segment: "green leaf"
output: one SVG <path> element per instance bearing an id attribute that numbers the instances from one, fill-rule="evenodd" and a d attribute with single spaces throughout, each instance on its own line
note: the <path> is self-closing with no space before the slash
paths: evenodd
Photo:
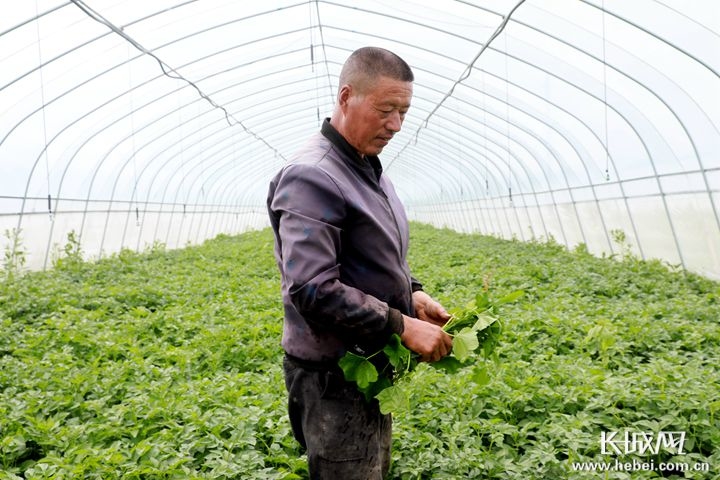
<path id="1" fill-rule="evenodd" d="M 494 302 L 495 306 L 498 306 L 504 304 L 513 302 L 524 295 L 525 292 L 522 290 L 516 290 Z"/>
<path id="2" fill-rule="evenodd" d="M 486 292 L 483 292 L 476 295 L 475 300 L 475 309 L 479 312 L 485 311 L 485 310 L 489 309 L 492 305 Z"/>
<path id="3" fill-rule="evenodd" d="M 472 378 L 473 382 L 480 386 L 485 385 L 490 382 L 490 377 L 488 373 L 487 368 L 483 365 L 477 365 L 473 370 Z"/>
<path id="4" fill-rule="evenodd" d="M 453 337 L 453 347 L 452 352 L 457 359 L 461 362 L 463 362 L 468 359 L 475 349 L 479 347 L 479 342 L 475 330 L 469 328 L 465 328 Z"/>
<path id="5" fill-rule="evenodd" d="M 471 329 L 476 332 L 477 332 L 485 329 L 491 325 L 496 322 L 497 318 L 486 314 L 482 314 L 477 316 L 477 320 Z"/>
<path id="6" fill-rule="evenodd" d="M 384 348 L 383 351 L 387 356 L 391 364 L 398 370 L 407 368 L 410 363 L 412 352 L 401 343 L 401 339 L 399 335 L 393 334 L 387 344 Z"/>
<path id="7" fill-rule="evenodd" d="M 371 383 L 365 388 L 358 388 L 364 395 L 366 401 L 369 402 L 378 394 L 385 389 L 391 387 L 392 383 L 388 376 L 383 374 L 380 374 L 377 381 Z"/>
<path id="8" fill-rule="evenodd" d="M 458 311 L 452 315 L 450 320 L 442 327 L 444 331 L 452 334 L 466 327 L 471 326 L 475 322 L 476 318 L 475 311 L 473 310 L 469 310 L 467 311 Z"/>
<path id="9" fill-rule="evenodd" d="M 455 374 L 463 365 L 456 357 L 452 356 L 447 356 L 437 361 L 430 363 L 431 366 L 439 370 L 442 370 L 450 374 Z"/>
<path id="10" fill-rule="evenodd" d="M 379 401 L 381 413 L 385 414 L 402 412 L 410 410 L 409 398 L 406 392 L 399 386 L 395 385 L 384 389 L 374 397 Z"/>
<path id="11" fill-rule="evenodd" d="M 495 349 L 498 344 L 498 336 L 492 333 L 484 336 L 481 343 L 482 349 L 483 354 L 485 358 L 489 358 L 493 353 Z M 480 333 L 484 333 L 491 329 L 487 329 Z"/>
<path id="12" fill-rule="evenodd" d="M 378 372 L 374 365 L 364 357 L 348 352 L 339 360 L 339 365 L 343 371 L 346 381 L 353 381 L 357 383 L 358 387 L 362 389 L 367 388 L 370 384 L 378 379 Z"/>

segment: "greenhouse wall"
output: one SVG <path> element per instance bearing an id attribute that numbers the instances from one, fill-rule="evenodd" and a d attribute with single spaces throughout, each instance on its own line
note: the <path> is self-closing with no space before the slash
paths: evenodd
<path id="1" fill-rule="evenodd" d="M 482 233 L 502 238 L 526 241 L 553 241 L 572 249 L 584 244 L 588 251 L 599 256 L 615 256 L 619 258 L 629 254 L 645 260 L 654 259 L 660 260 L 672 269 L 683 268 L 713 279 L 720 279 L 720 230 L 714 216 L 720 207 L 717 193 L 711 201 L 707 194 L 679 194 L 663 197 L 621 198 L 549 205 L 523 205 L 524 195 L 510 198 L 472 200 L 409 206 L 408 216 L 414 220 L 462 232 Z"/>
<path id="2" fill-rule="evenodd" d="M 142 251 L 157 247 L 173 249 L 201 243 L 220 234 L 236 234 L 265 227 L 267 223 L 267 216 L 264 210 L 255 207 L 235 208 L 224 206 L 143 205 L 138 206 L 109 202 L 93 202 L 88 207 L 83 201 L 64 201 L 64 209 L 51 214 L 47 212 L 34 212 L 21 215 L 0 215 L 0 231 L 4 232 L 0 245 L 7 261 L 12 252 L 15 233 L 20 232 L 15 248 L 24 259 L 24 267 L 33 270 L 50 268 L 63 253 L 63 249 L 76 247 L 84 258 L 92 261 L 118 252 L 124 249 Z"/>
<path id="3" fill-rule="evenodd" d="M 720 203 L 720 195 L 714 194 L 711 201 L 707 194 L 681 193 L 674 195 L 577 201 L 573 203 L 537 204 L 527 195 L 454 201 L 406 205 L 411 220 L 468 233 L 478 233 L 523 241 L 553 241 L 572 249 L 582 245 L 595 255 L 620 257 L 630 254 L 645 260 L 658 259 L 671 268 L 683 268 L 712 279 L 720 279 L 720 230 L 714 220 Z M 267 215 L 262 206 L 249 207 L 165 205 L 131 205 L 121 202 L 91 202 L 63 200 L 62 209 L 51 214 L 42 210 L 44 198 L 26 201 L 30 211 L 22 215 L 0 214 L 0 246 L 6 257 L 11 254 L 14 233 L 19 230 L 19 247 L 25 258 L 25 267 L 33 270 L 51 267 L 73 234 L 85 259 L 95 260 L 125 249 L 140 251 L 159 246 L 173 249 L 201 243 L 220 234 L 236 234 L 267 227 Z"/>

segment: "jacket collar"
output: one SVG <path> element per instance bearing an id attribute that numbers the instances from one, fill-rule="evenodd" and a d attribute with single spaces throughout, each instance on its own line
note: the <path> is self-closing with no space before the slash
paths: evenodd
<path id="1" fill-rule="evenodd" d="M 346 156 L 354 161 L 358 165 L 363 168 L 372 168 L 378 181 L 383 171 L 382 165 L 378 156 L 374 155 L 361 156 L 337 130 L 330 124 L 330 118 L 325 118 L 321 128 L 321 133 L 336 147 Z"/>

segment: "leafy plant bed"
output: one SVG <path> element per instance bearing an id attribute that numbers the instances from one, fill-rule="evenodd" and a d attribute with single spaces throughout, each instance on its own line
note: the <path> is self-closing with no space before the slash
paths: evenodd
<path id="1" fill-rule="evenodd" d="M 451 376 L 420 363 L 407 386 L 413 409 L 395 414 L 392 479 L 555 479 L 720 478 L 720 284 L 693 275 L 669 271 L 659 263 L 595 258 L 581 248 L 571 252 L 553 244 L 504 241 L 413 224 L 410 264 L 427 291 L 449 308 L 463 307 L 486 287 L 496 299 L 520 289 L 526 294 L 502 308 L 503 329 L 492 358 L 484 361 L 482 371 L 461 369 Z M 0 284 L 0 479 L 163 479 L 178 478 L 290 479 L 307 477 L 304 460 L 289 430 L 280 362 L 281 311 L 279 281 L 272 254 L 272 234 L 267 230 L 234 237 L 221 236 L 198 247 L 166 252 L 157 246 L 141 255 L 127 251 L 95 263 L 59 262 L 56 270 L 16 275 Z M 656 453 L 602 454 L 601 434 L 613 432 L 685 432 L 682 456 L 665 446 Z M 709 471 L 640 471 L 582 472 L 573 470 L 573 462 L 615 462 L 708 464 Z"/>

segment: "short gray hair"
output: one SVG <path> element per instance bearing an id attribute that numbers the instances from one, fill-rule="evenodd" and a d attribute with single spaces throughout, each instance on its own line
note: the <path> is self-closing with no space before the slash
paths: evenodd
<path id="1" fill-rule="evenodd" d="M 414 82 L 414 75 L 409 65 L 400 57 L 391 51 L 377 47 L 364 47 L 354 51 L 345 62 L 340 75 L 340 87 L 347 84 L 353 85 L 363 91 L 367 83 L 372 84 L 377 77 L 388 77 L 392 79 L 407 82 Z"/>

